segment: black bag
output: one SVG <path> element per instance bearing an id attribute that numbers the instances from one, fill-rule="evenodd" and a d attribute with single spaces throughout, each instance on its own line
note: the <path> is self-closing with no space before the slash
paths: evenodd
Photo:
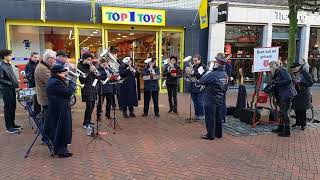
<path id="1" fill-rule="evenodd" d="M 237 108 L 233 106 L 229 106 L 228 108 L 227 106 L 227 115 L 234 115 L 236 109 Z"/>
<path id="2" fill-rule="evenodd" d="M 238 95 L 237 99 L 236 106 L 237 109 L 241 109 L 246 108 L 247 104 L 247 96 L 246 87 L 243 85 L 239 85 Z"/>
<path id="3" fill-rule="evenodd" d="M 247 123 L 248 124 L 252 124 L 253 117 L 254 113 L 254 110 L 245 108 L 243 109 L 242 109 L 238 112 L 240 112 L 239 116 L 240 114 L 240 121 L 243 122 Z"/>

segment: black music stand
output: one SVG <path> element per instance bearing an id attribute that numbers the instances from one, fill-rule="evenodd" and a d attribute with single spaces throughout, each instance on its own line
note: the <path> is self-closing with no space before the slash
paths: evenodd
<path id="1" fill-rule="evenodd" d="M 113 112 L 113 116 L 110 120 L 108 126 L 112 128 L 114 130 L 122 130 L 121 129 L 121 128 L 117 120 L 116 115 L 116 108 L 114 108 L 112 110 Z M 121 81 L 117 81 L 111 84 L 117 85 L 122 83 Z M 115 95 L 113 91 L 113 96 Z M 115 131 L 114 132 L 115 135 Z"/>

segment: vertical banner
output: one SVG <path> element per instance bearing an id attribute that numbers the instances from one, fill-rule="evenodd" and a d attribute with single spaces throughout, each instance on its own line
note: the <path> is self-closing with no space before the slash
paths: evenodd
<path id="1" fill-rule="evenodd" d="M 41 9 L 40 7 L 41 11 L 40 14 L 40 18 L 44 23 L 46 20 L 46 7 L 45 2 L 46 4 L 45 0 L 41 0 Z"/>
<path id="2" fill-rule="evenodd" d="M 208 27 L 208 0 L 202 0 L 198 11 L 199 11 L 200 25 L 200 29 L 203 29 Z"/>
<path id="3" fill-rule="evenodd" d="M 95 6 L 95 0 L 91 0 L 91 20 L 95 25 L 96 21 L 96 17 Z"/>

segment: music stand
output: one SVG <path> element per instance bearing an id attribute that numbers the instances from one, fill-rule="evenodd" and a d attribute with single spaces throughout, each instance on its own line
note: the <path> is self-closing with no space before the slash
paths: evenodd
<path id="1" fill-rule="evenodd" d="M 189 107 L 189 118 L 187 118 L 185 119 L 185 123 L 183 124 L 192 123 L 193 123 L 192 118 L 192 101 L 191 92 L 190 92 Z M 189 78 L 185 78 L 186 81 L 191 83 L 191 80 Z"/>
<path id="2" fill-rule="evenodd" d="M 112 144 L 104 139 L 102 137 L 99 131 L 99 122 L 100 120 L 97 116 L 96 121 L 96 132 L 93 131 L 92 136 L 91 134 L 92 139 L 87 145 L 91 144 L 94 141 L 99 141 L 101 140 L 106 143 L 110 145 L 111 147 L 112 145 Z M 99 82 L 101 83 L 100 87 L 100 91 L 102 88 L 102 84 L 100 80 Z M 98 100 L 97 98 L 96 103 L 98 106 Z M 101 91 L 100 92 L 101 94 Z"/>
<path id="3" fill-rule="evenodd" d="M 112 128 L 113 130 L 121 130 L 121 128 L 117 120 L 116 115 L 116 108 L 113 108 L 112 110 L 113 112 L 113 116 L 110 120 L 108 126 Z M 123 82 L 121 81 L 117 81 L 110 84 L 116 84 L 114 85 L 120 84 Z M 113 91 L 113 96 L 115 95 Z M 115 135 L 115 131 L 113 132 Z"/>

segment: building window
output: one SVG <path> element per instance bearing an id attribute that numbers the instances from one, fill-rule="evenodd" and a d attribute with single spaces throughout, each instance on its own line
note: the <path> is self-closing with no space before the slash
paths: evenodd
<path id="1" fill-rule="evenodd" d="M 48 27 L 21 26 L 10 26 L 11 48 L 13 52 L 13 58 L 15 64 L 26 64 L 31 52 L 38 52 L 42 56 L 46 49 L 51 49 L 55 51 L 64 50 L 68 53 L 71 62 L 75 62 L 75 52 L 74 35 L 73 28 Z"/>
<path id="2" fill-rule="evenodd" d="M 320 28 L 311 28 L 310 31 L 309 51 L 309 53 L 308 62 L 310 66 L 310 72 L 315 82 L 320 82 L 320 53 L 319 49 L 320 41 Z"/>
<path id="3" fill-rule="evenodd" d="M 253 61 L 253 56 L 254 48 L 262 46 L 263 32 L 263 26 L 245 25 L 226 25 L 225 46 L 225 53 L 228 55 L 232 55 L 232 64 L 233 68 L 231 76 L 234 78 L 237 84 L 252 83 L 253 81 L 252 67 Z"/>
<path id="4" fill-rule="evenodd" d="M 100 29 L 79 29 L 79 46 L 80 50 L 82 49 L 86 49 L 90 51 L 96 58 L 99 57 L 99 56 L 102 51 L 102 33 Z"/>

